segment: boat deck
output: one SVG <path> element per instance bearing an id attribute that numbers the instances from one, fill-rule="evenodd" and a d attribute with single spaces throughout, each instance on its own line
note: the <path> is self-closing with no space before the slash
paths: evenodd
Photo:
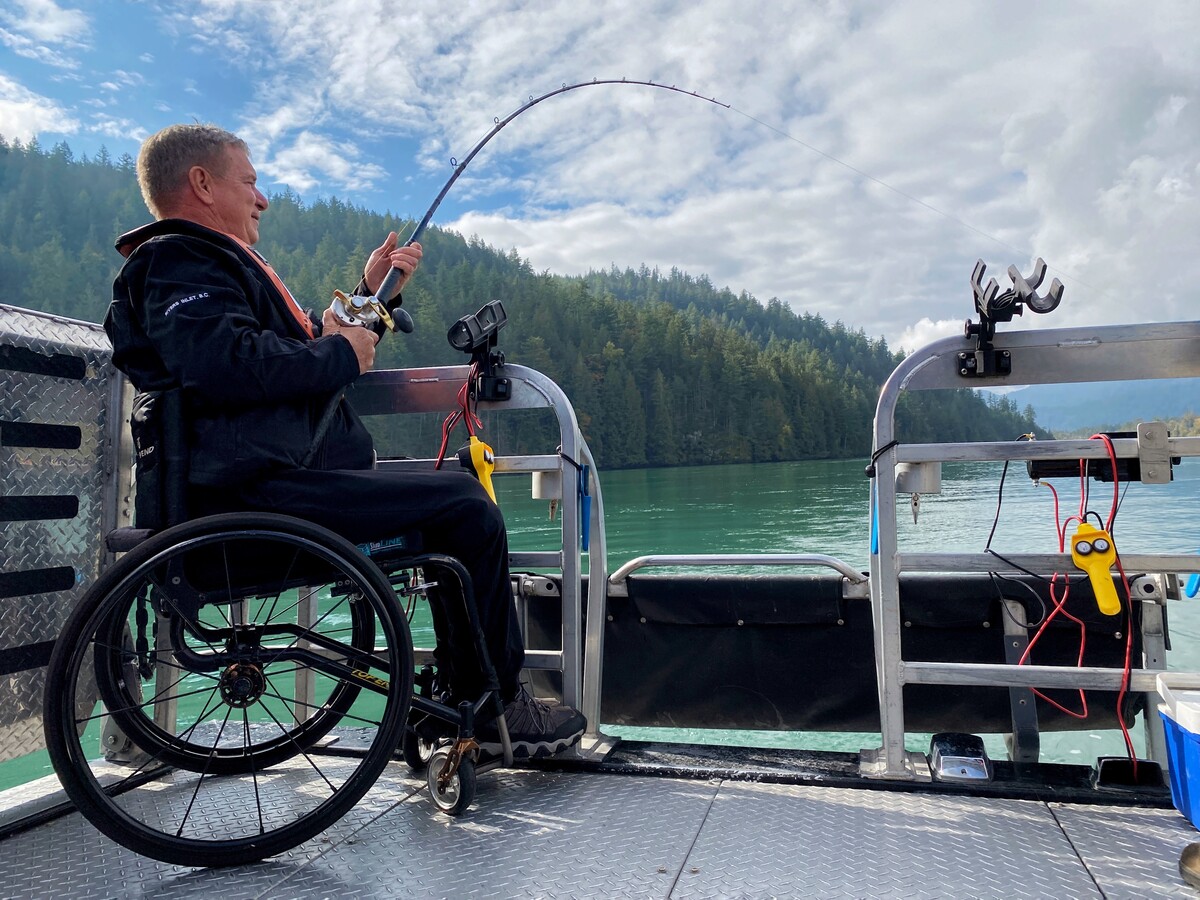
<path id="1" fill-rule="evenodd" d="M 0 892 L 6 897 L 340 897 L 692 897 L 1115 898 L 1196 897 L 1177 872 L 1179 853 L 1198 833 L 1173 809 L 849 787 L 843 779 L 782 783 L 742 771 L 709 778 L 638 774 L 636 769 L 510 769 L 481 774 L 476 802 L 457 820 L 437 812 L 424 794 L 424 783 L 397 762 L 350 814 L 318 838 L 259 865 L 215 870 L 179 868 L 149 860 L 109 842 L 74 812 L 0 840 Z M 0 794 L 0 803 L 9 808 L 36 785 Z"/>

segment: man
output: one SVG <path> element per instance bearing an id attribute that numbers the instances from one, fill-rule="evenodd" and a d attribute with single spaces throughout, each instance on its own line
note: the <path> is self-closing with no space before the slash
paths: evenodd
<path id="1" fill-rule="evenodd" d="M 119 237 L 117 247 L 127 260 L 117 278 L 105 325 L 114 349 L 114 361 L 140 392 L 180 388 L 188 427 L 190 512 L 194 515 L 239 509 L 279 512 L 317 523 L 360 543 L 419 529 L 427 550 L 460 558 L 471 574 L 485 640 L 497 676 L 515 756 L 545 756 L 578 741 L 586 722 L 576 710 L 534 700 L 518 682 L 525 652 L 510 594 L 507 539 L 502 516 L 477 480 L 465 473 L 437 471 L 402 473 L 376 471 L 371 437 L 344 400 L 310 463 L 305 464 L 321 414 L 332 397 L 373 366 L 377 335 L 368 328 L 345 325 L 328 309 L 319 322 L 301 308 L 268 264 L 252 250 L 268 200 L 259 190 L 246 143 L 214 125 L 173 125 L 148 138 L 141 149 L 136 167 L 143 196 L 156 221 Z M 419 244 L 398 248 L 395 232 L 368 256 L 360 289 L 373 293 L 392 266 L 402 272 L 401 288 L 417 268 L 423 254 Z M 484 688 L 478 672 L 466 660 L 454 667 L 453 689 L 460 697 L 474 699 Z M 494 723 L 477 729 L 483 750 L 497 754 L 500 742 Z"/>

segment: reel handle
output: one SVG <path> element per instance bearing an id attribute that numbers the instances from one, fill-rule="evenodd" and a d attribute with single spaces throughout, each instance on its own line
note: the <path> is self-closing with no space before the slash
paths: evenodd
<path id="1" fill-rule="evenodd" d="M 347 325 L 367 326 L 377 321 L 382 322 L 388 330 L 412 333 L 414 329 L 414 322 L 409 313 L 399 306 L 390 310 L 375 296 L 370 297 L 350 296 L 339 290 L 335 290 L 331 307 L 337 317 Z"/>
<path id="2" fill-rule="evenodd" d="M 410 314 L 401 307 L 397 307 L 390 312 L 395 326 L 394 330 L 407 334 L 411 334 L 414 329 L 414 322 Z"/>

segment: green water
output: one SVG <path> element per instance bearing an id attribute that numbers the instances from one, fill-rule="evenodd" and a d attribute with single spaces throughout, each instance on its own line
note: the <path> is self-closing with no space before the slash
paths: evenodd
<path id="1" fill-rule="evenodd" d="M 781 552 L 829 554 L 865 571 L 868 566 L 868 482 L 863 474 L 864 460 L 618 471 L 603 474 L 602 490 L 607 526 L 609 572 L 636 556 L 656 553 Z M 986 543 L 996 510 L 1001 468 L 998 464 L 946 464 L 943 469 L 941 494 L 922 497 L 918 522 L 914 525 L 906 496 L 899 498 L 900 550 L 980 551 Z M 1200 548 L 1200 463 L 1186 462 L 1175 471 L 1176 482 L 1168 486 L 1130 485 L 1114 526 L 1114 539 L 1121 552 L 1192 552 Z M 1054 508 L 1050 490 L 1032 484 L 1021 465 L 1010 468 L 993 545 L 998 552 L 1055 552 Z M 547 501 L 531 500 L 527 475 L 497 478 L 498 495 L 505 514 L 513 550 L 539 550 L 558 544 L 559 523 L 549 519 Z M 627 737 L 743 742 L 758 745 L 855 751 L 880 744 L 879 734 L 790 734 L 763 732 L 718 733 L 625 728 L 608 730 Z M 1100 755 L 1123 755 L 1125 743 L 1117 732 L 1044 734 L 1041 757 L 1048 761 L 1085 763 Z M 1169 617 L 1172 669 L 1200 669 L 1200 598 L 1170 604 Z M 0 789 L 51 773 L 43 753 L 0 764 Z M 1056 479 L 1063 517 L 1079 509 L 1079 484 L 1071 479 Z M 1111 486 L 1092 482 L 1089 507 L 1106 516 L 1111 500 Z M 416 645 L 432 646 L 432 632 L 424 615 L 413 621 Z M 910 749 L 928 749 L 925 735 L 909 736 Z M 1003 758 L 1001 739 L 988 737 L 989 751 Z M 1141 750 L 1140 722 L 1133 735 Z"/>
<path id="2" fill-rule="evenodd" d="M 636 556 L 657 553 L 822 553 L 834 556 L 863 571 L 869 567 L 868 481 L 864 475 L 865 460 L 619 471 L 604 474 L 602 487 L 607 524 L 609 572 Z M 1002 464 L 945 464 L 940 494 L 921 497 L 918 522 L 914 523 L 907 494 L 898 498 L 899 545 L 902 551 L 982 551 L 996 515 Z M 1175 470 L 1175 483 L 1165 486 L 1129 485 L 1113 527 L 1114 541 L 1122 552 L 1193 552 L 1200 548 L 1200 462 L 1186 462 Z M 1058 552 L 1053 495 L 1047 487 L 1033 484 L 1022 465 L 1009 466 L 992 548 L 999 552 Z M 629 738 L 744 743 L 759 746 L 856 751 L 882 743 L 879 734 L 835 733 L 722 732 L 611 727 L 604 730 Z M 513 549 L 536 549 L 552 532 L 544 501 L 531 501 L 516 478 L 499 484 Z M 1090 763 L 1098 756 L 1125 755 L 1124 739 L 1117 731 L 1080 731 L 1043 734 L 1041 752 L 1045 762 Z M 1200 600 L 1173 602 L 1167 611 L 1171 640 L 1170 669 L 1200 669 Z M 1078 479 L 1055 479 L 1062 519 L 1078 511 L 1080 503 Z M 1113 499 L 1111 486 L 1091 481 L 1088 508 L 1106 517 Z M 1001 736 L 986 736 L 990 754 L 1005 758 Z M 908 735 L 909 749 L 928 750 L 928 735 Z M 1139 753 L 1145 752 L 1140 719 L 1132 734 Z"/>

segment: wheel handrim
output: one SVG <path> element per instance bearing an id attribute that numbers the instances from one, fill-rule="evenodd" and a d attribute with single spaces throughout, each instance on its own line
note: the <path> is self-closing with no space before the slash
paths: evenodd
<path id="1" fill-rule="evenodd" d="M 146 648 L 114 646 L 113 635 L 120 627 L 147 628 L 145 617 L 139 622 L 133 593 L 126 589 L 107 593 L 107 601 L 63 632 L 67 641 L 87 636 L 91 649 L 76 650 L 51 663 L 62 700 L 47 705 L 57 725 L 47 716 L 48 746 L 68 792 L 91 821 L 120 843 L 171 863 L 211 865 L 228 864 L 272 855 L 317 833 L 346 811 L 369 788 L 390 757 L 389 739 L 394 748 L 406 719 L 412 673 L 410 644 L 402 617 L 392 615 L 390 589 L 371 564 L 347 553 L 343 545 L 334 553 L 316 543 L 309 532 L 268 535 L 290 548 L 299 545 L 319 563 L 330 566 L 358 587 L 356 604 L 368 611 L 346 626 L 345 660 L 360 659 L 368 619 L 373 651 L 377 622 L 384 642 L 395 649 L 379 657 L 385 665 L 370 677 L 399 684 L 401 689 L 380 697 L 371 716 L 358 714 L 359 700 L 375 698 L 363 683 L 339 683 L 318 667 L 315 677 L 333 684 L 317 685 L 318 710 L 298 706 L 270 669 L 287 654 L 262 652 L 266 642 L 242 641 L 244 653 L 206 677 L 205 693 L 215 699 L 193 718 L 210 717 L 208 734 L 193 724 L 170 753 L 153 744 L 169 739 L 165 726 L 141 711 L 145 700 L 124 710 L 124 724 L 141 719 L 142 725 L 123 765 L 100 764 L 91 748 L 99 723 L 96 708 L 88 699 L 88 666 L 96 656 L 109 660 L 99 676 L 111 700 L 119 686 L 129 700 L 136 684 L 157 691 L 157 680 L 138 681 L 136 657 Z M 374 729 L 361 753 L 329 756 L 313 745 L 338 725 L 362 732 Z M 274 722 L 253 722 L 250 715 L 260 706 L 268 707 L 267 719 L 279 717 L 269 707 L 290 701 L 313 726 L 307 730 Z M 187 809 L 202 805 L 227 811 L 212 817 L 183 815 L 170 821 L 157 807 L 174 800 Z M 338 642 L 319 627 L 296 637 L 297 646 L 322 641 L 321 653 L 337 660 Z M 148 550 L 126 569 L 126 579 L 147 570 L 154 553 Z M 180 758 L 196 762 L 192 771 L 177 767 Z M 122 792 L 110 797 L 105 786 L 119 784 Z M 331 621 L 318 604 L 316 622 Z M 279 733 L 261 740 L 262 732 L 274 728 Z M 242 798 L 232 814 L 230 796 Z M 245 771 L 238 771 L 239 742 Z M 206 765 L 197 764 L 208 748 Z"/>

